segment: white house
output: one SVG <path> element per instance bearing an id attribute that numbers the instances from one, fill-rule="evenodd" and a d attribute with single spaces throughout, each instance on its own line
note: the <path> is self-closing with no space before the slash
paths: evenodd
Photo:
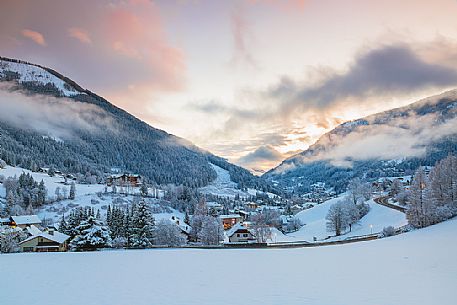
<path id="1" fill-rule="evenodd" d="M 257 240 L 256 239 L 253 233 L 245 226 L 241 223 L 237 223 L 229 230 L 226 233 L 230 243 L 243 243 L 254 242 Z"/>

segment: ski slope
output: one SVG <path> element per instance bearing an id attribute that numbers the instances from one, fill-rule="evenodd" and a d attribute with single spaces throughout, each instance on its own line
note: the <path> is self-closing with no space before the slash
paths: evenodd
<path id="1" fill-rule="evenodd" d="M 428 305 L 432 304 L 455 305 L 455 287 L 457 283 L 457 219 L 427 228 L 380 240 L 345 245 L 296 249 L 232 249 L 228 250 L 162 249 L 94 252 L 90 253 L 31 253 L 0 255 L 0 270 L 1 304 L 33 305 L 123 305 L 127 304 L 144 305 L 224 305 L 228 304 L 269 305 L 326 305 L 339 304 L 362 305 Z"/>
<path id="2" fill-rule="evenodd" d="M 253 188 L 248 188 L 246 192 L 242 191 L 237 188 L 237 183 L 233 182 L 228 171 L 216 165 L 209 163 L 215 171 L 217 175 L 216 179 L 206 186 L 198 189 L 202 194 L 209 194 L 224 197 L 233 198 L 237 195 L 241 198 L 249 198 L 250 196 L 254 196 L 258 193 L 264 193 Z M 271 199 L 276 195 L 271 193 L 266 193 Z"/>

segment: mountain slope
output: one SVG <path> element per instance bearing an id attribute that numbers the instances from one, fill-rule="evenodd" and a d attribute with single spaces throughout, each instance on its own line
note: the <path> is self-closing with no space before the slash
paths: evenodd
<path id="1" fill-rule="evenodd" d="M 114 168 L 120 171 L 134 172 L 145 176 L 150 182 L 161 184 L 171 183 L 197 187 L 206 185 L 217 177 L 209 162 L 218 162 L 232 174 L 232 179 L 240 184 L 257 185 L 265 184 L 245 170 L 229 163 L 223 159 L 204 151 L 187 141 L 150 126 L 90 91 L 82 88 L 73 81 L 48 68 L 21 61 L 0 57 L 0 105 L 2 109 L 0 116 L 0 159 L 4 159 L 8 164 L 34 170 L 40 167 L 52 167 L 68 173 L 90 176 L 95 176 L 99 179 Z"/>
<path id="2" fill-rule="evenodd" d="M 342 124 L 324 135 L 314 144 L 304 151 L 283 161 L 279 166 L 266 173 L 264 177 L 292 190 L 303 192 L 308 191 L 310 184 L 320 181 L 326 182 L 328 186 L 335 187 L 337 191 L 343 191 L 346 186 L 348 180 L 354 177 L 361 177 L 369 180 L 385 176 L 408 174 L 421 165 L 432 165 L 449 154 L 455 154 L 457 150 L 457 89 L 422 100 L 401 108 L 394 109 Z"/>

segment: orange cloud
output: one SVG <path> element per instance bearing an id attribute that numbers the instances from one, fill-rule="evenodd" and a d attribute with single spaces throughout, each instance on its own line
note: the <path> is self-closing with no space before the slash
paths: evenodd
<path id="1" fill-rule="evenodd" d="M 93 43 L 88 33 L 84 30 L 80 28 L 72 27 L 74 28 L 70 28 L 68 31 L 69 36 L 75 38 L 81 42 L 87 44 Z"/>
<path id="2" fill-rule="evenodd" d="M 44 38 L 42 34 L 33 30 L 25 29 L 21 32 L 23 36 L 32 40 L 36 43 L 43 46 L 46 46 L 46 43 Z"/>

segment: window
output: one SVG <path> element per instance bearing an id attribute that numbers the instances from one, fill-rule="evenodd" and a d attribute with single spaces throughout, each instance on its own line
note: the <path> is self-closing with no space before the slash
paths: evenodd
<path id="1" fill-rule="evenodd" d="M 243 237 L 248 237 L 248 234 L 243 234 Z"/>
<path id="2" fill-rule="evenodd" d="M 237 234 L 237 237 L 240 237 L 240 234 Z"/>

